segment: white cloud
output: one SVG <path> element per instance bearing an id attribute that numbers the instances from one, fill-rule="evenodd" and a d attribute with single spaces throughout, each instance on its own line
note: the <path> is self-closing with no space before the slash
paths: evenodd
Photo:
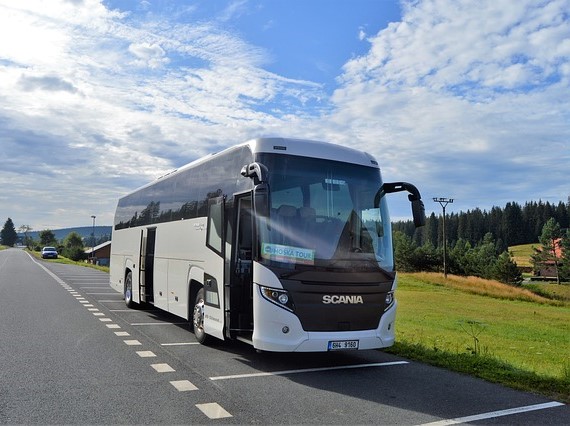
<path id="1" fill-rule="evenodd" d="M 523 202 L 536 197 L 564 200 L 568 193 L 570 154 L 570 105 L 568 76 L 570 25 L 567 15 L 570 5 L 566 0 L 538 3 L 532 0 L 512 2 L 428 0 L 404 3 L 403 22 L 393 23 L 368 40 L 371 44 L 368 54 L 348 61 L 333 97 L 336 109 L 331 118 L 345 133 L 344 140 L 358 139 L 358 146 L 376 155 L 384 166 L 384 174 L 390 179 L 413 179 L 429 195 L 463 197 L 467 209 L 481 203 L 485 208 L 515 199 Z"/>
<path id="2" fill-rule="evenodd" d="M 133 62 L 136 66 L 147 66 L 150 68 L 158 68 L 168 63 L 169 59 L 165 55 L 165 51 L 158 44 L 142 43 L 132 43 L 128 49 L 138 59 Z"/>
<path id="3" fill-rule="evenodd" d="M 75 225 L 96 213 L 99 223 L 111 223 L 117 197 L 199 156 L 257 136 L 280 135 L 328 140 L 367 150 L 380 160 L 386 180 L 409 180 L 418 184 L 425 196 L 450 196 L 465 201 L 466 209 L 481 204 L 498 204 L 515 199 L 525 201 L 537 193 L 564 199 L 568 191 L 570 99 L 570 35 L 567 0 L 510 2 L 439 0 L 405 2 L 403 19 L 372 35 L 360 30 L 360 41 L 371 44 L 367 54 L 347 60 L 332 98 L 327 98 L 320 83 L 298 80 L 266 71 L 270 55 L 221 24 L 247 13 L 248 1 L 231 2 L 223 13 L 208 20 L 193 21 L 194 7 L 169 12 L 169 16 L 151 13 L 149 2 L 140 3 L 147 11 L 142 15 L 109 10 L 101 1 L 0 1 L 0 37 L 11 42 L 0 44 L 0 156 L 9 159 L 0 166 L 0 186 L 15 188 L 2 199 L 3 206 L 13 206 L 12 218 L 40 228 L 30 207 L 41 206 L 44 223 L 51 227 Z M 405 200 L 394 216 L 408 215 L 409 207 Z M 62 205 L 72 206 L 68 215 L 60 213 Z"/>

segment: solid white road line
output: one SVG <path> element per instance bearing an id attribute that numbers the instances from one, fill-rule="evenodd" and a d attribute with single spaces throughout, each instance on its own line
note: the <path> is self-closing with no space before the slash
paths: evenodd
<path id="1" fill-rule="evenodd" d="M 171 322 L 153 322 L 149 323 L 132 323 L 129 325 L 134 326 L 153 326 L 160 325 L 158 326 L 167 325 L 185 325 L 189 323 L 185 322 L 179 322 L 175 323 Z"/>
<path id="2" fill-rule="evenodd" d="M 290 370 L 271 372 L 254 373 L 223 376 L 218 376 L 210 377 L 210 380 L 222 380 L 257 377 L 283 375 L 303 373 L 349 369 L 390 366 L 408 364 L 408 361 L 397 361 L 395 362 L 376 363 L 341 366 L 317 368 Z"/>
<path id="3" fill-rule="evenodd" d="M 161 346 L 178 346 L 195 345 L 199 345 L 199 343 L 197 342 L 177 342 L 173 343 L 162 343 Z"/>
<path id="4" fill-rule="evenodd" d="M 562 403 L 553 401 L 552 402 L 520 407 L 490 412 L 469 416 L 451 419 L 442 420 L 423 424 L 420 426 L 441 426 L 472 422 L 494 418 L 528 412 L 556 407 L 566 405 Z"/>

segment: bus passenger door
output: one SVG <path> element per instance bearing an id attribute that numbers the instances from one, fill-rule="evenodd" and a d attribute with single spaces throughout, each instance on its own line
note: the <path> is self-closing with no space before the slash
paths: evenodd
<path id="1" fill-rule="evenodd" d="M 204 329 L 205 333 L 224 340 L 224 265 L 225 237 L 223 228 L 224 220 L 224 196 L 208 199 L 208 212 L 206 230 L 206 245 L 208 249 L 205 256 L 204 269 Z"/>
<path id="2" fill-rule="evenodd" d="M 229 287 L 229 304 L 230 332 L 232 337 L 250 340 L 253 332 L 253 300 L 252 269 L 253 230 L 252 200 L 250 191 L 245 195 L 235 197 L 235 206 L 231 252 L 229 271 L 230 278 Z"/>
<path id="3" fill-rule="evenodd" d="M 154 281 L 154 259 L 156 235 L 156 227 L 141 230 L 141 234 L 139 280 L 139 291 L 140 301 L 143 302 L 152 303 L 154 298 L 154 291 L 153 287 Z"/>

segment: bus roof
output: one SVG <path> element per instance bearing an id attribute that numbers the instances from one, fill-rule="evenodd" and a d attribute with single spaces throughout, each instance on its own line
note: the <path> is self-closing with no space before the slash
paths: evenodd
<path id="1" fill-rule="evenodd" d="M 270 153 L 286 155 L 292 155 L 346 162 L 375 168 L 379 168 L 377 161 L 369 154 L 365 152 L 335 144 L 321 141 L 287 138 L 272 137 L 270 138 L 256 138 L 240 144 L 232 146 L 216 153 L 209 154 L 171 171 L 144 185 L 136 189 L 125 195 L 126 196 L 152 185 L 156 182 L 194 167 L 228 151 L 245 146 L 249 146 L 253 154 L 258 153 Z"/>
<path id="2" fill-rule="evenodd" d="M 294 155 L 315 158 L 325 159 L 345 162 L 372 167 L 379 168 L 377 161 L 368 153 L 339 145 L 321 141 L 297 139 L 277 138 L 257 138 L 244 143 L 249 145 L 254 153 L 268 153 Z"/>

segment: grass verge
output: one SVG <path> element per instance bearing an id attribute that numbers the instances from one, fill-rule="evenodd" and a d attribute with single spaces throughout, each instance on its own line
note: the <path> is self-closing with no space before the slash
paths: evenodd
<path id="1" fill-rule="evenodd" d="M 552 300 L 538 296 L 527 290 L 478 279 L 451 276 L 446 280 L 439 274 L 400 274 L 397 295 L 399 305 L 396 326 L 396 345 L 387 351 L 409 358 L 479 377 L 518 389 L 539 393 L 570 403 L 570 304 L 563 300 Z"/>
<path id="2" fill-rule="evenodd" d="M 466 374 L 492 382 L 497 383 L 519 390 L 537 393 L 561 402 L 570 403 L 570 379 L 556 378 L 545 376 L 529 371 L 515 367 L 507 362 L 500 360 L 488 355 L 477 355 L 465 353 L 452 353 L 428 347 L 418 343 L 396 342 L 394 346 L 385 350 L 386 352 L 431 365 Z"/>
<path id="3" fill-rule="evenodd" d="M 80 266 L 88 267 L 94 269 L 100 270 L 105 272 L 109 272 L 109 267 L 91 264 L 91 263 L 84 261 L 74 261 L 60 255 L 59 254 L 58 259 L 42 259 L 44 261 L 53 263 L 70 264 Z M 27 251 L 32 254 L 35 258 L 41 259 L 40 253 L 35 251 Z"/>

